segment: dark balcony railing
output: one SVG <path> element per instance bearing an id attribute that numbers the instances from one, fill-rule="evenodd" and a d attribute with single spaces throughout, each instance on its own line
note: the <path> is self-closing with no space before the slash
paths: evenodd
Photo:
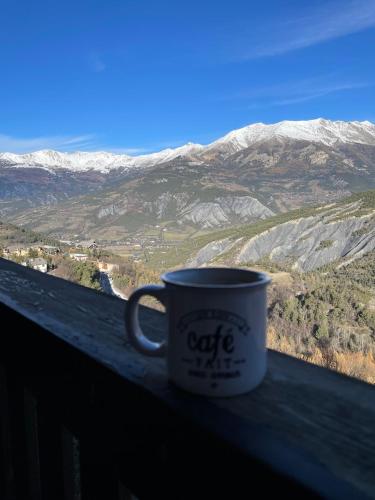
<path id="1" fill-rule="evenodd" d="M 269 369 L 265 381 L 253 392 L 241 397 L 214 400 L 190 395 L 175 388 L 167 382 L 164 360 L 140 357 L 126 342 L 123 317 L 126 302 L 0 259 L 0 499 L 77 500 L 145 499 L 248 498 L 266 497 L 276 490 L 279 497 L 322 496 L 332 498 L 363 498 L 375 495 L 375 389 L 369 385 L 275 352 L 269 352 Z M 163 336 L 164 318 L 161 313 L 142 308 L 143 326 L 154 339 Z"/>

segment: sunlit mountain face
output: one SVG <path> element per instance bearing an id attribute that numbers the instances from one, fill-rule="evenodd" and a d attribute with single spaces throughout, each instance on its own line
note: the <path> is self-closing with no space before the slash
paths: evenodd
<path id="1" fill-rule="evenodd" d="M 175 149 L 168 149 L 147 155 L 133 156 L 99 152 L 62 153 L 54 151 L 43 151 L 22 155 L 0 153 L 0 217 L 49 232 L 55 227 L 60 233 L 107 237 L 113 232 L 119 238 L 148 226 L 162 224 L 173 230 L 213 229 L 265 219 L 275 214 L 304 206 L 331 202 L 360 191 L 375 188 L 375 125 L 370 122 L 347 122 L 319 119 L 307 121 L 285 121 L 270 125 L 259 123 L 235 130 L 206 146 L 190 143 Z"/>

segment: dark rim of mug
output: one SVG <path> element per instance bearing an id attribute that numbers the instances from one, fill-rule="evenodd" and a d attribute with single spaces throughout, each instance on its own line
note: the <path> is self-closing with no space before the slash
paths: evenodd
<path id="1" fill-rule="evenodd" d="M 178 286 L 198 288 L 213 288 L 215 289 L 220 288 L 224 289 L 227 288 L 231 289 L 236 288 L 245 288 L 261 286 L 270 284 L 271 278 L 265 273 L 240 268 L 218 267 L 208 267 L 206 268 L 185 268 L 173 271 L 166 272 L 161 276 L 161 280 L 165 283 Z M 197 271 L 201 272 L 206 270 L 210 272 L 221 271 L 225 272 L 230 271 L 241 274 L 249 275 L 249 282 L 227 283 L 229 284 L 211 282 L 203 283 L 195 282 L 192 280 L 175 279 L 174 275 Z M 256 275 L 256 279 L 254 280 L 254 275 Z"/>

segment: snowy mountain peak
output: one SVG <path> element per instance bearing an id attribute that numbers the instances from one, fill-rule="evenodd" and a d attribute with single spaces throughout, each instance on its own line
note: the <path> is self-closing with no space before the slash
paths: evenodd
<path id="1" fill-rule="evenodd" d="M 332 121 L 321 118 L 305 121 L 292 121 L 286 120 L 273 124 L 267 125 L 263 123 L 255 123 L 230 132 L 221 138 L 209 145 L 208 148 L 212 149 L 218 146 L 227 145 L 231 151 L 237 151 L 250 146 L 259 141 L 271 139 L 275 137 L 282 137 L 300 140 L 305 140 L 313 142 L 320 142 L 326 145 L 331 146 L 337 142 L 352 143 L 357 143 L 375 145 L 375 125 L 368 121 L 361 122 L 357 121 L 350 122 L 338 121 Z"/>
<path id="2" fill-rule="evenodd" d="M 0 161 L 20 167 L 42 167 L 48 170 L 54 170 L 58 168 L 62 168 L 74 171 L 80 171 L 95 170 L 105 173 L 117 168 L 144 167 L 158 164 L 162 162 L 169 161 L 180 156 L 187 156 L 196 153 L 205 148 L 201 144 L 188 143 L 174 149 L 168 148 L 158 152 L 134 157 L 123 154 L 114 154 L 110 152 L 101 151 L 95 152 L 80 152 L 64 153 L 52 150 L 42 150 L 26 154 L 0 153 Z"/>
<path id="3" fill-rule="evenodd" d="M 117 168 L 128 164 L 133 161 L 133 158 L 127 155 L 115 155 L 111 153 L 103 152 L 85 152 L 63 153 L 51 150 L 42 150 L 31 153 L 18 155 L 11 153 L 6 153 L 0 154 L 0 159 L 15 166 L 24 167 L 42 167 L 52 171 L 58 168 L 62 168 L 74 171 L 98 170 L 103 172 L 107 172 L 113 168 Z"/>
<path id="4" fill-rule="evenodd" d="M 350 122 L 340 121 L 332 121 L 321 118 L 311 120 L 305 121 L 294 121 L 286 120 L 273 124 L 255 123 L 230 132 L 223 137 L 206 146 L 189 142 L 182 146 L 173 149 L 169 148 L 153 153 L 133 157 L 125 154 L 114 154 L 106 151 L 64 153 L 52 150 L 42 150 L 26 154 L 0 153 L 0 160 L 2 164 L 18 167 L 40 167 L 52 171 L 60 168 L 78 172 L 80 171 L 95 170 L 104 173 L 120 168 L 148 167 L 172 160 L 178 157 L 195 157 L 199 158 L 200 154 L 215 152 L 228 156 L 261 141 L 277 138 L 287 138 L 322 143 L 330 147 L 338 143 L 357 143 L 371 145 L 375 145 L 375 125 L 368 121 L 354 121 Z"/>
<path id="5" fill-rule="evenodd" d="M 144 166 L 155 165 L 163 162 L 170 161 L 180 156 L 187 156 L 192 154 L 197 153 L 204 149 L 202 145 L 189 142 L 189 143 L 174 149 L 168 148 L 158 152 L 139 156 L 133 158 L 134 164 L 136 166 Z"/>

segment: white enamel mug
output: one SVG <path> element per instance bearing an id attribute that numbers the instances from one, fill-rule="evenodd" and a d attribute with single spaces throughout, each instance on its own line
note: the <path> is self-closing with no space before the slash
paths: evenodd
<path id="1" fill-rule="evenodd" d="M 208 396 L 225 397 L 238 395 L 250 391 L 262 381 L 266 371 L 266 328 L 267 310 L 266 289 L 271 280 L 266 274 L 248 270 L 233 268 L 206 268 L 186 269 L 165 273 L 161 278 L 165 285 L 150 285 L 139 288 L 129 298 L 125 314 L 126 329 L 130 343 L 141 353 L 148 356 L 166 356 L 168 378 L 177 386 L 192 393 Z M 153 296 L 165 305 L 168 322 L 167 339 L 160 343 L 151 341 L 145 337 L 139 325 L 138 316 L 138 305 L 140 298 L 145 295 Z"/>

